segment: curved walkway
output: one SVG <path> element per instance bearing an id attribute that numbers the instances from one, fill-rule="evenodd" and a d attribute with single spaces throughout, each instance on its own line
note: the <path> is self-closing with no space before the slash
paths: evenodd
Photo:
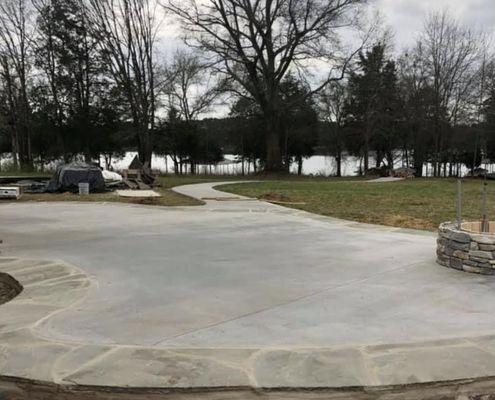
<path id="1" fill-rule="evenodd" d="M 0 258 L 0 270 L 11 275 L 25 287 L 23 293 L 0 307 L 0 374 L 68 385 L 173 388 L 314 388 L 369 387 L 477 378 L 495 375 L 495 279 L 443 269 L 434 263 L 435 237 L 428 233 L 360 224 L 318 216 L 220 192 L 212 188 L 219 183 L 183 186 L 173 190 L 206 201 L 205 207 L 158 208 L 119 204 L 67 203 L 6 204 L 0 206 L 0 231 L 5 257 Z"/>

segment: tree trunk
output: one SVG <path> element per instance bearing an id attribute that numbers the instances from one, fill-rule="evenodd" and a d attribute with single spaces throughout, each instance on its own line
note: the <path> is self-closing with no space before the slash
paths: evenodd
<path id="1" fill-rule="evenodd" d="M 267 121 L 266 128 L 266 153 L 265 172 L 273 173 L 277 173 L 284 172 L 284 166 L 282 160 L 280 141 L 279 133 L 277 124 L 276 119 L 272 118 L 271 120 Z"/>
<path id="2" fill-rule="evenodd" d="M 302 156 L 297 156 L 298 170 L 298 176 L 300 176 L 302 175 L 303 161 L 303 160 Z"/>
<path id="3" fill-rule="evenodd" d="M 363 158 L 364 162 L 364 167 L 362 173 L 363 175 L 367 175 L 366 174 L 369 169 L 369 154 L 367 146 L 364 150 Z"/>
<path id="4" fill-rule="evenodd" d="M 387 151 L 386 156 L 388 166 L 392 171 L 394 168 L 394 157 L 391 151 Z"/>
<path id="5" fill-rule="evenodd" d="M 414 158 L 414 162 L 415 176 L 418 177 L 422 177 L 423 175 L 423 168 L 424 160 L 420 157 L 415 155 Z"/>
<path id="6" fill-rule="evenodd" d="M 12 152 L 11 150 L 12 157 L 13 167 L 14 170 L 18 170 L 19 166 L 18 161 L 18 144 L 17 135 L 16 133 L 12 134 L 11 143 Z"/>
<path id="7" fill-rule="evenodd" d="M 342 152 L 340 148 L 337 152 L 336 157 L 336 166 L 337 170 L 336 175 L 337 177 L 341 177 L 342 175 Z"/>
<path id="8" fill-rule="evenodd" d="M 376 157 L 375 164 L 376 168 L 380 168 L 382 160 L 383 160 L 383 156 L 381 152 L 380 151 L 376 151 Z"/>
<path id="9" fill-rule="evenodd" d="M 136 129 L 138 133 L 138 155 L 139 159 L 143 164 L 147 163 L 147 167 L 150 168 L 152 167 L 152 140 L 150 131 L 147 126 L 137 126 Z"/>

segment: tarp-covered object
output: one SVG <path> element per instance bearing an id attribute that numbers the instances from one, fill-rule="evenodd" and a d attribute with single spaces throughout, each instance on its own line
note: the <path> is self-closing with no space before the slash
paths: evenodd
<path id="1" fill-rule="evenodd" d="M 80 162 L 76 162 L 68 164 L 59 165 L 47 188 L 48 192 L 73 191 L 77 192 L 79 183 L 89 183 L 90 192 L 100 192 L 105 190 L 105 181 L 100 168 L 96 166 Z"/>

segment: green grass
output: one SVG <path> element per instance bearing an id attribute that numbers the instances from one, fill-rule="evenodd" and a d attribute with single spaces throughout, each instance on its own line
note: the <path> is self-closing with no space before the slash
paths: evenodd
<path id="1" fill-rule="evenodd" d="M 161 206 L 192 206 L 204 204 L 202 202 L 183 195 L 179 194 L 167 189 L 159 189 L 161 188 L 155 190 L 160 193 L 162 197 L 150 198 L 129 198 L 119 197 L 115 192 L 101 193 L 93 193 L 87 196 L 79 196 L 78 194 L 70 193 L 55 193 L 33 194 L 24 194 L 18 202 L 57 202 L 61 201 L 68 202 L 72 201 L 93 202 L 114 202 Z"/>
<path id="2" fill-rule="evenodd" d="M 295 203 L 302 202 L 306 204 L 287 206 L 323 215 L 361 222 L 426 230 L 435 230 L 441 222 L 455 219 L 455 179 L 413 179 L 411 180 L 389 183 L 372 183 L 336 180 L 316 181 L 272 181 L 222 186 L 222 190 L 241 195 L 259 198 L 272 198 Z M 476 220 L 480 218 L 480 212 L 482 180 L 466 180 L 463 184 L 463 219 L 468 220 Z M 495 182 L 488 182 L 488 205 L 489 215 L 494 219 L 495 193 Z"/>

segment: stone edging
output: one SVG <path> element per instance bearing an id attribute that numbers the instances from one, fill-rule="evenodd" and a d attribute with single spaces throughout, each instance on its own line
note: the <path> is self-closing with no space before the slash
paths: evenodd
<path id="1" fill-rule="evenodd" d="M 84 299 L 93 282 L 79 269 L 62 262 L 25 260 L 0 258 L 0 269 L 12 275 L 24 286 L 25 290 L 13 300 L 0 306 L 0 380 L 5 376 L 51 383 L 69 387 L 80 386 L 94 387 L 159 388 L 170 390 L 185 390 L 206 389 L 253 390 L 339 388 L 377 387 L 482 378 L 495 375 L 495 335 L 401 344 L 343 346 L 324 348 L 197 348 L 149 347 L 118 344 L 100 344 L 78 343 L 50 337 L 43 328 L 49 324 L 50 317 L 60 312 L 67 312 Z"/>
<path id="2" fill-rule="evenodd" d="M 443 266 L 463 271 L 480 274 L 491 275 L 495 275 L 495 235 L 491 234 L 483 234 L 466 231 L 458 229 L 454 223 L 447 222 L 440 225 L 438 233 L 437 248 L 437 263 Z"/>

